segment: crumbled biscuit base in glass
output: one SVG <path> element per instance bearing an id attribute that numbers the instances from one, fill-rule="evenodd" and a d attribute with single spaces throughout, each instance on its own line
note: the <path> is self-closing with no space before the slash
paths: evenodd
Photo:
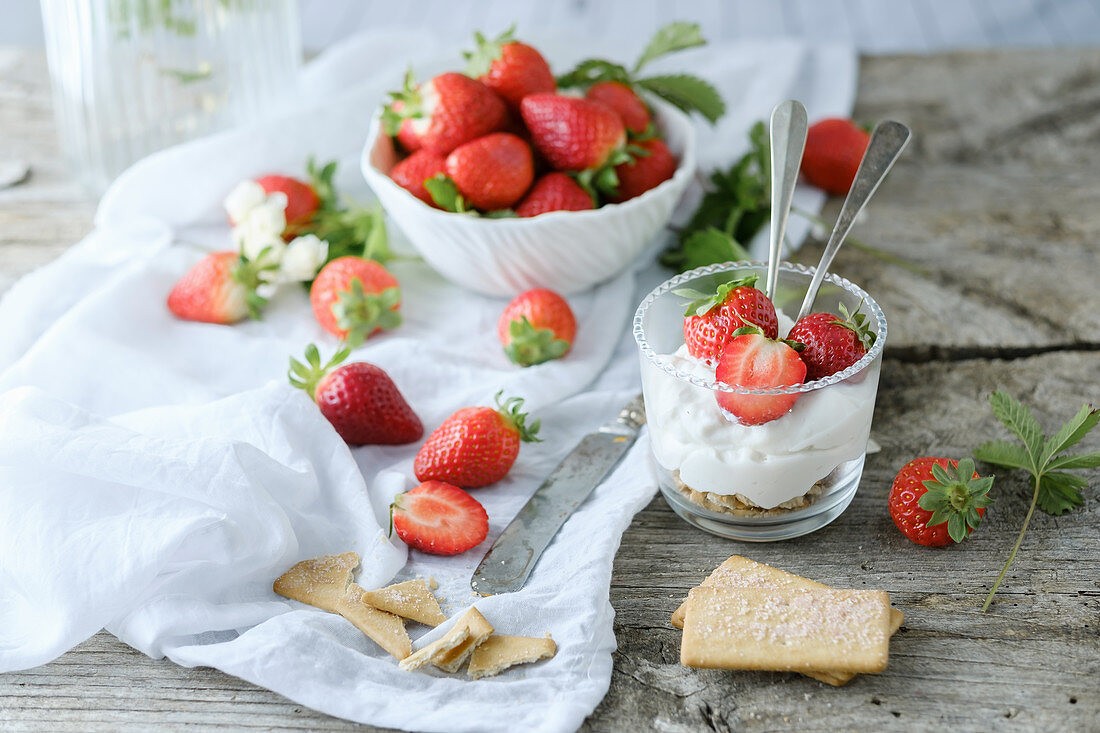
<path id="1" fill-rule="evenodd" d="M 681 481 L 678 470 L 672 472 L 672 478 L 677 488 L 687 499 L 711 511 L 739 516 L 763 517 L 768 516 L 779 516 L 791 511 L 805 508 L 814 503 L 824 490 L 824 482 L 818 482 L 803 496 L 794 498 L 771 509 L 765 509 L 758 506 L 745 496 L 738 494 L 727 495 L 710 492 L 697 491 Z"/>

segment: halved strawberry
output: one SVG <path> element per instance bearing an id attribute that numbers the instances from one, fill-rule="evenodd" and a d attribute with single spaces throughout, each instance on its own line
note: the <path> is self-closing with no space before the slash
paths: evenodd
<path id="1" fill-rule="evenodd" d="M 523 98 L 531 93 L 552 92 L 556 90 L 555 78 L 549 66 L 543 57 L 535 48 L 514 40 L 514 25 L 495 39 L 489 40 L 479 32 L 475 34 L 476 48 L 474 52 L 463 52 L 467 61 L 466 74 L 477 79 L 498 94 L 514 109 L 518 109 Z"/>
<path id="2" fill-rule="evenodd" d="M 393 529 L 406 544 L 423 552 L 439 555 L 455 555 L 470 549 L 484 541 L 488 532 L 488 516 L 483 506 L 466 491 L 445 482 L 432 480 L 424 482 L 410 491 L 396 496 L 391 506 L 391 520 Z"/>
<path id="3" fill-rule="evenodd" d="M 611 202 L 621 202 L 638 196 L 656 187 L 673 176 L 677 167 L 677 161 L 663 141 L 657 138 L 632 143 L 633 158 L 628 161 L 614 167 L 618 182 L 616 193 L 608 197 Z"/>
<path id="4" fill-rule="evenodd" d="M 870 330 L 866 315 L 857 310 L 850 314 L 844 304 L 840 304 L 841 317 L 830 313 L 811 313 L 800 319 L 789 332 L 787 339 L 802 343 L 805 347 L 800 354 L 807 367 L 809 380 L 817 380 L 843 370 L 860 360 L 876 340 L 876 334 Z"/>
<path id="5" fill-rule="evenodd" d="M 430 194 L 424 186 L 425 181 L 446 171 L 446 157 L 427 150 L 418 150 L 394 166 L 390 172 L 391 179 L 419 199 L 430 205 L 436 206 Z"/>
<path id="6" fill-rule="evenodd" d="M 394 101 L 383 110 L 382 121 L 385 133 L 392 136 L 404 135 L 399 140 L 416 137 L 421 147 L 446 156 L 458 146 L 501 128 L 507 120 L 507 108 L 503 101 L 491 90 L 476 80 L 461 74 L 450 72 L 438 75 L 428 82 L 417 86 L 410 71 L 406 76 L 403 91 L 390 93 Z M 408 122 L 409 132 L 401 131 Z"/>
<path id="7" fill-rule="evenodd" d="M 778 336 L 778 319 L 773 305 L 764 293 L 754 287 L 759 277 L 751 275 L 744 278 L 725 283 L 717 287 L 715 292 L 709 294 L 689 288 L 675 290 L 674 294 L 692 299 L 686 307 L 683 329 L 685 342 L 690 355 L 710 363 L 717 359 L 722 349 L 737 329 L 747 325 L 760 326 L 764 335 L 773 339 Z"/>
<path id="8" fill-rule="evenodd" d="M 459 146 L 446 157 L 446 171 L 462 196 L 476 208 L 487 211 L 509 208 L 518 202 L 530 186 L 534 177 L 534 166 L 531 150 L 527 143 L 515 135 L 503 132 L 489 134 Z"/>
<path id="9" fill-rule="evenodd" d="M 232 250 L 208 254 L 181 278 L 172 289 L 167 299 L 167 306 L 172 313 L 181 319 L 220 324 L 231 324 L 239 321 L 250 315 L 257 318 L 266 300 L 255 292 L 261 283 L 260 272 L 274 268 L 272 265 L 263 266 L 245 259 Z"/>
<path id="10" fill-rule="evenodd" d="M 570 211 L 589 210 L 594 208 L 593 197 L 569 175 L 561 172 L 552 172 L 544 175 L 537 180 L 515 209 L 517 217 L 533 217 L 553 211 Z"/>
<path id="11" fill-rule="evenodd" d="M 716 369 L 716 380 L 731 386 L 753 389 L 766 389 L 803 384 L 806 376 L 806 368 L 795 347 L 786 342 L 767 338 L 758 327 L 746 327 L 738 330 L 722 350 Z M 715 392 L 718 405 L 746 425 L 760 425 L 781 417 L 793 407 L 799 394 L 750 395 L 727 392 Z"/>
<path id="12" fill-rule="evenodd" d="M 620 115 L 627 131 L 636 135 L 644 133 L 652 120 L 648 107 L 629 85 L 616 81 L 603 81 L 592 85 L 585 93 L 585 98 L 602 103 L 612 108 Z"/>
<path id="13" fill-rule="evenodd" d="M 380 331 L 396 328 L 401 323 L 400 308 L 401 295 L 398 281 L 379 263 L 353 256 L 345 256 L 333 260 L 324 266 L 313 281 L 310 292 L 311 305 L 316 319 L 325 330 L 345 340 L 353 347 L 360 345 L 366 338 Z"/>

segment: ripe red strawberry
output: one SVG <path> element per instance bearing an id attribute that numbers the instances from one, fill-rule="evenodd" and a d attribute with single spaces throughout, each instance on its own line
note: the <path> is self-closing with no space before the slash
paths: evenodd
<path id="1" fill-rule="evenodd" d="M 520 138 L 509 133 L 498 132 L 486 135 L 456 148 L 446 159 L 446 171 L 463 197 L 476 208 L 488 211 L 509 208 L 520 200 L 532 183 L 534 176 L 534 164 L 530 147 Z"/>
<path id="2" fill-rule="evenodd" d="M 544 175 L 537 180 L 516 208 L 515 212 L 518 217 L 532 217 L 552 211 L 569 211 L 588 210 L 594 208 L 592 196 L 587 192 L 569 175 L 559 172 L 552 172 Z"/>
<path id="3" fill-rule="evenodd" d="M 531 93 L 552 92 L 556 90 L 555 78 L 549 66 L 541 54 L 531 46 L 514 40 L 514 26 L 495 39 L 489 41 L 480 33 L 474 34 L 477 46 L 474 52 L 463 52 L 467 61 L 466 74 L 477 79 L 498 94 L 514 109 L 518 109 L 522 99 Z"/>
<path id="4" fill-rule="evenodd" d="M 408 492 L 396 496 L 391 506 L 391 518 L 393 529 L 406 544 L 423 552 L 439 555 L 455 555 L 475 547 L 486 538 L 488 531 L 488 516 L 482 505 L 468 493 L 457 487 L 441 481 L 427 481 Z"/>
<path id="5" fill-rule="evenodd" d="M 655 138 L 633 143 L 644 150 L 646 154 L 636 154 L 633 159 L 615 166 L 615 172 L 618 179 L 617 193 L 609 197 L 612 202 L 621 202 L 638 196 L 672 177 L 677 167 L 677 161 L 662 140 Z"/>
<path id="6" fill-rule="evenodd" d="M 888 499 L 889 510 L 895 524 L 906 537 L 917 544 L 936 547 L 960 542 L 979 526 L 986 507 L 992 503 L 988 493 L 993 483 L 993 477 L 981 478 L 974 470 L 974 461 L 968 458 L 958 462 L 944 458 L 922 457 L 909 462 L 899 471 L 892 484 Z"/>
<path id="7" fill-rule="evenodd" d="M 502 479 L 508 472 L 516 460 L 521 442 L 538 441 L 539 420 L 526 424 L 527 413 L 520 412 L 523 402 L 522 398 L 511 398 L 501 403 L 501 392 L 496 395 L 498 409 L 487 407 L 469 407 L 458 410 L 432 432 L 417 454 L 414 463 L 414 473 L 419 481 L 444 481 L 466 488 L 482 487 Z"/>
<path id="8" fill-rule="evenodd" d="M 870 134 L 849 119 L 829 118 L 820 121 L 809 127 L 803 158 L 801 162 L 801 172 L 809 183 L 832 194 L 847 195 L 870 140 Z"/>
<path id="9" fill-rule="evenodd" d="M 413 119 L 406 118 L 401 121 L 395 137 L 398 142 L 406 152 L 412 153 L 422 149 L 421 134 L 415 129 Z M 400 100 L 395 100 L 392 105 L 393 111 L 400 116 L 405 107 L 405 103 Z"/>
<path id="10" fill-rule="evenodd" d="M 622 120 L 614 110 L 600 103 L 553 93 L 540 93 L 526 96 L 520 104 L 521 114 L 536 147 L 551 166 L 558 170 L 577 171 L 600 167 L 612 161 L 612 155 L 625 145 L 625 130 Z"/>
<path id="11" fill-rule="evenodd" d="M 565 356 L 570 349 L 576 333 L 576 322 L 573 312 L 564 298 L 552 290 L 544 289 L 533 289 L 520 294 L 507 305 L 498 321 L 498 336 L 509 359 L 523 366 L 529 366 Z"/>
<path id="12" fill-rule="evenodd" d="M 757 325 L 769 339 L 778 337 L 778 321 L 774 306 L 763 292 L 755 288 L 758 276 L 752 275 L 746 278 L 728 282 L 717 287 L 715 293 L 709 294 L 688 288 L 676 290 L 674 294 L 691 299 L 686 308 L 683 328 L 685 341 L 690 355 L 711 364 L 717 359 L 722 349 L 737 329 L 747 325 Z"/>
<path id="13" fill-rule="evenodd" d="M 243 259 L 237 252 L 225 251 L 207 255 L 177 282 L 167 298 L 167 306 L 172 313 L 181 319 L 220 324 L 232 324 L 250 315 L 257 317 L 266 300 L 254 292 L 261 281 L 259 275 L 264 270 L 272 269 L 272 266 L 261 266 Z"/>
<path id="14" fill-rule="evenodd" d="M 728 385 L 754 389 L 767 389 L 802 384 L 806 375 L 806 367 L 795 348 L 786 342 L 768 338 L 756 327 L 744 327 L 741 334 L 733 337 L 722 350 L 716 369 L 716 379 Z M 720 407 L 735 416 L 744 425 L 760 425 L 782 417 L 793 407 L 799 394 L 751 395 L 728 392 L 715 392 Z"/>
<path id="15" fill-rule="evenodd" d="M 434 202 L 424 186 L 424 182 L 428 179 L 445 172 L 446 157 L 427 150 L 419 150 L 396 164 L 390 171 L 390 177 L 400 186 L 407 190 L 419 199 L 430 205 L 435 206 Z"/>
<path id="16" fill-rule="evenodd" d="M 341 349 L 327 364 L 322 365 L 317 347 L 311 344 L 306 348 L 306 364 L 291 358 L 288 376 L 291 384 L 304 390 L 318 405 L 322 413 L 344 440 L 351 445 L 379 444 L 388 445 L 405 444 L 419 440 L 423 434 L 423 425 L 387 373 L 375 365 L 363 362 L 340 365 L 350 353 L 350 348 Z"/>
<path id="17" fill-rule="evenodd" d="M 627 131 L 634 134 L 641 134 L 646 130 L 652 120 L 649 109 L 639 96 L 627 84 L 616 81 L 604 81 L 592 85 L 585 93 L 585 98 L 594 101 L 602 103 L 616 111 L 621 118 Z"/>
<path id="18" fill-rule="evenodd" d="M 787 339 L 802 343 L 805 347 L 799 354 L 807 366 L 807 380 L 815 380 L 840 372 L 858 361 L 875 342 L 876 335 L 868 326 L 866 316 L 857 309 L 854 314 L 849 313 L 844 305 L 840 304 L 842 316 L 826 313 L 811 313 L 800 319 L 789 332 Z"/>
<path id="19" fill-rule="evenodd" d="M 299 234 L 311 220 L 321 205 L 320 197 L 310 184 L 292 177 L 280 175 L 267 175 L 255 179 L 268 195 L 275 192 L 283 192 L 287 198 L 287 204 L 285 208 L 286 228 L 283 233 L 283 238 L 289 241 Z"/>
<path id="20" fill-rule="evenodd" d="M 354 348 L 374 333 L 395 328 L 402 322 L 399 312 L 401 297 L 398 281 L 380 263 L 351 256 L 344 256 L 333 260 L 323 267 L 313 282 L 310 292 L 311 305 L 316 319 L 325 330 L 343 339 Z"/>
<path id="21" fill-rule="evenodd" d="M 478 81 L 461 74 L 449 72 L 437 76 L 423 85 L 416 86 L 410 72 L 406 77 L 404 90 L 390 94 L 394 100 L 383 112 L 382 119 L 385 132 L 392 136 L 400 134 L 406 120 L 411 124 L 401 140 L 418 137 L 421 147 L 445 156 L 460 145 L 499 129 L 506 123 L 507 109 L 503 101 L 492 91 Z"/>

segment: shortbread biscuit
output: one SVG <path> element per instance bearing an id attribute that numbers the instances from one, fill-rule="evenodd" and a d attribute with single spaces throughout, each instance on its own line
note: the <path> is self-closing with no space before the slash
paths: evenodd
<path id="1" fill-rule="evenodd" d="M 459 623 L 458 622 L 450 631 L 442 637 L 420 649 L 398 662 L 400 668 L 407 671 L 417 670 L 431 661 L 433 655 L 447 653 L 468 640 L 470 636 L 470 628 Z"/>
<path id="2" fill-rule="evenodd" d="M 434 627 L 446 621 L 446 617 L 443 613 L 436 598 L 429 589 L 428 583 L 421 578 L 400 583 L 376 590 L 364 591 L 362 595 L 366 602 L 381 610 Z"/>
<path id="3" fill-rule="evenodd" d="M 337 603 L 337 612 L 348 620 L 367 636 L 398 660 L 404 659 L 411 654 L 411 641 L 404 627 L 404 622 L 395 614 L 376 608 L 366 597 L 367 592 L 361 587 L 352 583 L 345 594 Z"/>
<path id="4" fill-rule="evenodd" d="M 548 633 L 542 638 L 501 635 L 492 635 L 472 651 L 468 668 L 468 675 L 474 679 L 496 675 L 512 666 L 529 663 L 551 658 L 555 655 L 557 646 Z"/>
<path id="5" fill-rule="evenodd" d="M 886 668 L 889 650 L 889 596 L 883 591 L 843 590 L 824 588 L 781 588 L 773 589 L 700 587 L 690 591 L 681 649 L 681 661 L 686 667 L 809 672 L 820 670 L 848 673 L 876 673 Z"/>
<path id="6" fill-rule="evenodd" d="M 446 650 L 439 650 L 431 656 L 431 662 L 436 666 L 446 672 L 453 673 L 458 671 L 474 649 L 491 636 L 494 630 L 492 626 L 475 607 L 471 607 L 456 623 L 456 627 L 465 627 L 468 631 L 468 636 L 463 642 Z"/>
<path id="7" fill-rule="evenodd" d="M 360 563 L 360 556 L 353 551 L 337 555 L 327 555 L 299 562 L 276 580 L 273 585 L 273 591 L 285 597 L 323 609 L 330 612 L 339 613 L 337 606 L 351 583 L 354 570 Z"/>

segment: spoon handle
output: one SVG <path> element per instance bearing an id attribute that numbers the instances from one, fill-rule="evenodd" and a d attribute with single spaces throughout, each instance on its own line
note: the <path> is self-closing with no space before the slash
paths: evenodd
<path id="1" fill-rule="evenodd" d="M 798 320 L 810 313 L 823 279 L 827 271 L 858 216 L 877 189 L 909 141 L 911 134 L 908 127 L 896 121 L 882 121 L 874 128 L 869 144 L 860 164 L 805 297 L 798 315 Z"/>
<path id="2" fill-rule="evenodd" d="M 777 105 L 773 111 L 770 123 L 771 161 L 771 216 L 770 241 L 767 278 L 765 293 L 769 298 L 774 297 L 783 242 L 795 186 L 798 176 L 808 129 L 807 113 L 803 104 L 795 100 L 788 100 Z"/>

